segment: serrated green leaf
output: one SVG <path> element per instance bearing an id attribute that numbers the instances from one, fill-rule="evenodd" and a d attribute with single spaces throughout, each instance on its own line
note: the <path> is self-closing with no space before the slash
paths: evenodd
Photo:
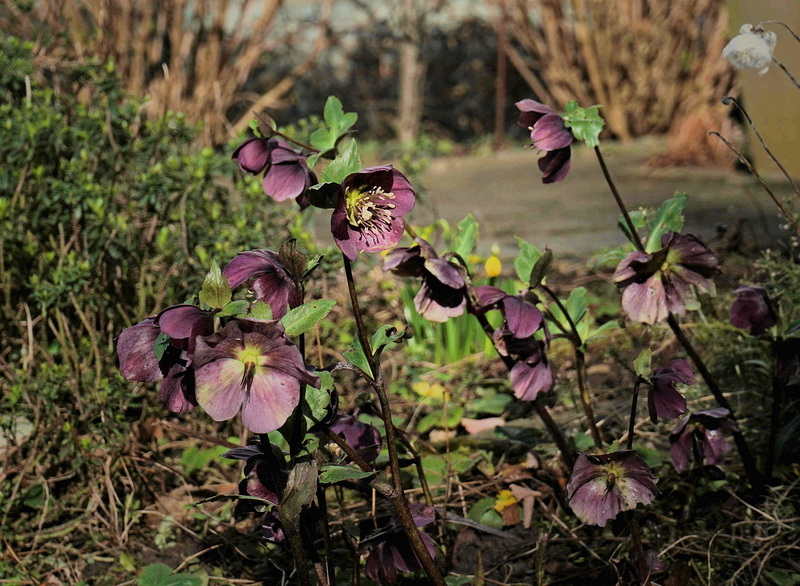
<path id="1" fill-rule="evenodd" d="M 514 263 L 515 268 L 518 278 L 524 283 L 529 283 L 533 267 L 540 257 L 542 253 L 533 245 L 518 237 L 515 237 L 520 248 L 520 252 Z"/>
<path id="2" fill-rule="evenodd" d="M 343 107 L 340 100 L 334 96 L 329 96 L 326 101 L 323 112 L 324 120 L 334 133 L 338 132 L 344 113 Z"/>
<path id="3" fill-rule="evenodd" d="M 571 292 L 566 304 L 566 308 L 575 325 L 579 323 L 581 319 L 585 316 L 588 308 L 588 303 L 585 298 L 586 294 L 586 289 L 583 287 L 577 287 Z"/>
<path id="4" fill-rule="evenodd" d="M 232 301 L 223 307 L 220 312 L 215 315 L 218 317 L 240 316 L 247 313 L 249 305 L 248 300 L 235 300 L 237 301 Z"/>
<path id="5" fill-rule="evenodd" d="M 202 582 L 200 578 L 186 573 L 173 574 L 172 569 L 164 564 L 158 563 L 148 565 L 142 570 L 137 580 L 137 586 L 201 586 Z"/>
<path id="6" fill-rule="evenodd" d="M 659 208 L 655 215 L 651 228 L 651 231 L 644 250 L 649 253 L 654 252 L 661 249 L 661 239 L 662 235 L 669 231 L 678 232 L 682 229 L 684 222 L 684 218 L 682 213 L 688 201 L 688 195 L 681 193 L 676 193 L 674 197 L 665 201 Z"/>
<path id="7" fill-rule="evenodd" d="M 383 325 L 372 335 L 371 345 L 374 354 L 378 356 L 387 345 L 391 343 L 399 343 L 404 339 L 408 339 L 413 337 L 413 327 L 409 326 L 404 330 L 399 331 L 392 326 Z"/>
<path id="8" fill-rule="evenodd" d="M 573 136 L 578 140 L 584 141 L 589 148 L 594 148 L 599 145 L 599 136 L 605 126 L 605 122 L 599 113 L 600 105 L 595 105 L 585 109 L 579 107 L 576 101 L 572 100 L 565 105 L 566 113 L 561 115 L 566 127 L 571 129 Z"/>
<path id="9" fill-rule="evenodd" d="M 356 123 L 358 118 L 358 114 L 354 112 L 350 112 L 345 114 L 340 121 L 339 131 L 340 135 L 348 130 Z"/>
<path id="10" fill-rule="evenodd" d="M 597 328 L 590 331 L 586 338 L 585 343 L 587 344 L 601 338 L 607 337 L 605 334 L 606 331 L 611 329 L 620 327 L 617 321 L 613 320 L 606 322 Z"/>
<path id="11" fill-rule="evenodd" d="M 293 337 L 302 334 L 310 329 L 327 315 L 336 303 L 334 300 L 327 300 L 323 299 L 307 303 L 291 310 L 280 320 L 285 329 L 287 336 Z"/>
<path id="12" fill-rule="evenodd" d="M 302 411 L 306 421 L 306 429 L 310 429 L 325 419 L 328 415 L 328 408 L 330 405 L 331 394 L 334 389 L 334 382 L 333 377 L 329 372 L 323 371 L 318 371 L 313 373 L 320 377 L 321 381 L 320 388 L 317 389 L 309 385 L 306 386 Z"/>
<path id="13" fill-rule="evenodd" d="M 333 209 L 337 207 L 339 199 L 341 187 L 339 183 L 323 182 L 310 187 L 305 192 L 312 206 L 323 209 Z"/>
<path id="14" fill-rule="evenodd" d="M 322 170 L 321 179 L 323 183 L 342 183 L 347 176 L 353 173 L 361 172 L 362 168 L 361 160 L 359 154 L 356 140 L 354 138 L 341 153 Z"/>
<path id="15" fill-rule="evenodd" d="M 319 482 L 326 484 L 332 484 L 347 480 L 362 480 L 376 475 L 378 471 L 363 471 L 355 467 L 336 464 L 326 464 L 321 467 L 321 472 L 319 478 Z"/>
<path id="16" fill-rule="evenodd" d="M 313 157 L 313 163 L 307 162 L 309 168 L 313 168 L 313 166 L 319 158 L 321 156 L 331 151 L 335 148 L 336 140 L 336 135 L 327 129 L 325 128 L 319 128 L 311 134 L 310 139 L 311 146 L 312 146 L 320 152 L 308 158 L 311 162 Z"/>
<path id="17" fill-rule="evenodd" d="M 360 341 L 357 338 L 343 354 L 346 359 L 352 364 L 367 373 L 371 375 L 370 368 L 367 358 Z"/>
<path id="18" fill-rule="evenodd" d="M 648 379 L 652 370 L 651 365 L 652 353 L 649 348 L 645 348 L 634 361 L 633 364 L 634 372 L 641 378 Z"/>
<path id="19" fill-rule="evenodd" d="M 477 243 L 479 232 L 479 225 L 470 212 L 457 226 L 456 237 L 456 245 L 453 251 L 465 259 L 472 253 Z"/>
<path id="20" fill-rule="evenodd" d="M 212 260 L 210 269 L 203 283 L 199 298 L 201 302 L 212 308 L 221 309 L 231 301 L 231 289 L 229 281 L 222 273 L 216 261 Z"/>
<path id="21" fill-rule="evenodd" d="M 254 305 L 250 311 L 249 316 L 255 319 L 268 320 L 273 320 L 273 314 L 271 308 L 268 303 L 262 300 L 258 300 Z"/>

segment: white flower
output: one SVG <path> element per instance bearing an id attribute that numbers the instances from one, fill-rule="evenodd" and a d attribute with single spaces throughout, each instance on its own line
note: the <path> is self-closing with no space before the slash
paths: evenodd
<path id="1" fill-rule="evenodd" d="M 730 41 L 723 50 L 722 55 L 725 59 L 737 68 L 744 69 L 758 69 L 760 74 L 766 73 L 778 38 L 774 32 L 765 30 L 759 27 L 755 28 L 750 24 L 745 24 L 741 26 L 739 34 Z"/>

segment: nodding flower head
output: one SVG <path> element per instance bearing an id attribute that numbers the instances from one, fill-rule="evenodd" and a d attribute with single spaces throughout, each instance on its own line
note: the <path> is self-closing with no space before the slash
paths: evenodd
<path id="1" fill-rule="evenodd" d="M 515 104 L 521 113 L 518 121 L 519 125 L 531 131 L 531 138 L 534 147 L 548 153 L 537 162 L 542 173 L 542 183 L 553 183 L 561 181 L 565 178 L 570 168 L 571 145 L 573 140 L 573 135 L 566 127 L 561 116 L 547 106 L 530 99 L 525 99 Z"/>
<path id="2" fill-rule="evenodd" d="M 415 202 L 415 194 L 409 182 L 403 174 L 389 166 L 369 168 L 361 172 L 347 176 L 341 186 L 338 203 L 331 217 L 331 229 L 336 244 L 349 260 L 354 261 L 359 252 L 378 252 L 389 249 L 396 245 L 403 236 L 404 228 L 403 216 L 413 209 Z"/>
<path id="3" fill-rule="evenodd" d="M 690 365 L 685 360 L 678 359 L 670 361 L 665 367 L 654 370 L 650 375 L 651 388 L 648 397 L 648 405 L 651 422 L 656 423 L 658 419 L 665 420 L 671 420 L 686 412 L 687 408 L 686 400 L 676 388 L 676 384 L 692 385 L 695 381 L 695 377 Z"/>
<path id="4" fill-rule="evenodd" d="M 730 318 L 733 325 L 742 329 L 748 329 L 752 335 L 761 335 L 768 329 L 777 324 L 777 316 L 771 304 L 765 288 L 759 286 L 743 286 L 736 289 L 734 293 L 737 297 L 730 309 Z"/>
<path id="5" fill-rule="evenodd" d="M 699 411 L 686 416 L 670 434 L 670 447 L 673 464 L 677 472 L 683 472 L 687 468 L 693 452 L 701 465 L 719 465 L 723 463 L 727 452 L 731 450 L 731 446 L 723 436 L 722 430 L 739 431 L 736 423 L 730 419 L 730 412 L 724 408 L 716 408 L 709 410 Z"/>

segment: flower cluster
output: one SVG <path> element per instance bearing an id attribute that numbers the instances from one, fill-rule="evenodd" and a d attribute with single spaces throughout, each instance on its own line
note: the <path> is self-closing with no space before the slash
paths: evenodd
<path id="1" fill-rule="evenodd" d="M 719 465 L 724 462 L 725 454 L 732 448 L 722 434 L 722 430 L 739 431 L 736 423 L 730 419 L 730 412 L 723 407 L 709 410 L 699 411 L 686 416 L 670 434 L 670 447 L 673 464 L 677 472 L 683 472 L 687 468 L 693 452 L 701 465 Z"/>
<path id="2" fill-rule="evenodd" d="M 662 236 L 662 249 L 652 253 L 637 251 L 631 252 L 618 266 L 612 279 L 623 289 L 622 306 L 631 319 L 648 324 L 663 321 L 670 314 L 684 315 L 688 304 L 692 306 L 697 302 L 690 287 L 713 294 L 715 290 L 711 277 L 718 269 L 718 261 L 711 251 L 694 235 L 683 235 L 673 232 L 668 232 Z"/>
<path id="3" fill-rule="evenodd" d="M 308 169 L 307 162 L 308 156 L 296 151 L 284 140 L 274 137 L 267 140 L 253 137 L 247 140 L 235 149 L 231 159 L 236 160 L 242 171 L 256 175 L 264 173 L 262 185 L 266 195 L 279 202 L 289 199 L 297 199 L 301 207 L 307 207 L 308 201 L 303 197 L 304 191 L 317 182 L 313 173 Z"/>

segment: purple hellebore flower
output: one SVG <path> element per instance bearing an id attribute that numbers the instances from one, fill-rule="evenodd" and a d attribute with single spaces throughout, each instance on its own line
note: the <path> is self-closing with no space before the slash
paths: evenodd
<path id="1" fill-rule="evenodd" d="M 375 460 L 379 454 L 381 449 L 382 439 L 379 431 L 375 426 L 360 422 L 355 415 L 346 415 L 338 414 L 330 428 L 331 430 L 344 438 L 347 443 L 359 454 L 364 461 L 371 462 Z"/>
<path id="2" fill-rule="evenodd" d="M 198 339 L 195 355 L 195 378 L 197 403 L 217 422 L 233 418 L 241 407 L 243 425 L 252 432 L 262 434 L 279 429 L 298 405 L 301 381 L 319 389 L 320 379 L 306 370 L 300 352 L 289 339 L 279 321 L 253 320 L 231 320 L 223 329 L 208 337 Z"/>
<path id="3" fill-rule="evenodd" d="M 742 329 L 748 329 L 752 335 L 761 335 L 769 328 L 777 324 L 777 317 L 768 297 L 766 290 L 760 286 L 742 286 L 733 291 L 737 297 L 730 309 L 730 318 L 733 325 Z"/>
<path id="4" fill-rule="evenodd" d="M 709 410 L 695 412 L 685 417 L 670 434 L 670 447 L 673 464 L 677 472 L 682 472 L 686 470 L 693 450 L 704 465 L 719 465 L 724 462 L 725 454 L 732 448 L 722 435 L 722 430 L 739 431 L 736 423 L 729 418 L 730 412 L 724 408 L 716 408 Z"/>
<path id="5" fill-rule="evenodd" d="M 286 471 L 274 465 L 275 460 L 279 462 L 283 460 L 283 453 L 279 457 L 268 458 L 262 445 L 250 445 L 236 448 L 222 454 L 222 457 L 232 459 L 243 460 L 246 462 L 243 472 L 244 478 L 239 484 L 240 494 L 260 498 L 274 505 L 279 505 L 279 495 L 285 487 L 287 476 Z M 271 444 L 269 448 L 274 452 L 279 449 Z M 246 504 L 252 501 L 241 501 Z"/>
<path id="6" fill-rule="evenodd" d="M 212 312 L 202 310 L 194 305 L 176 305 L 163 310 L 154 318 L 148 318 L 137 324 L 123 330 L 118 339 L 117 346 L 121 375 L 128 380 L 150 383 L 162 380 L 159 392 L 161 401 L 170 411 L 181 413 L 191 410 L 196 404 L 192 361 L 197 337 L 211 334 L 213 330 Z M 160 358 L 156 358 L 154 346 L 158 336 L 162 333 L 170 338 Z"/>
<path id="7" fill-rule="evenodd" d="M 291 309 L 295 308 L 302 304 L 302 296 L 292 277 L 281 262 L 278 254 L 265 248 L 238 253 L 227 265 L 222 272 L 229 282 L 232 289 L 249 280 L 253 279 L 250 285 L 258 300 L 268 303 L 275 319 L 281 319 L 287 312 L 287 306 Z"/>
<path id="8" fill-rule="evenodd" d="M 604 527 L 607 521 L 615 518 L 620 512 L 633 509 L 640 503 L 647 505 L 652 502 L 659 492 L 656 486 L 658 481 L 652 474 L 645 462 L 632 450 L 623 450 L 608 454 L 598 455 L 581 454 L 576 461 L 572 475 L 567 487 L 569 505 L 583 523 Z"/>
<path id="9" fill-rule="evenodd" d="M 526 401 L 535 401 L 539 393 L 552 391 L 554 383 L 552 372 L 545 353 L 545 342 L 531 337 L 522 339 L 518 338 L 505 326 L 495 330 L 493 338 L 498 352 L 514 359 L 515 363 L 510 372 L 511 387 L 515 390 L 515 398 Z"/>
<path id="10" fill-rule="evenodd" d="M 423 317 L 431 321 L 444 322 L 450 318 L 462 315 L 466 307 L 466 284 L 457 266 L 453 263 L 439 258 L 431 245 L 422 238 L 416 238 L 417 245 L 407 248 L 397 248 L 387 254 L 384 261 L 384 270 L 389 270 L 399 275 L 421 278 L 422 282 L 420 289 L 414 300 L 416 310 Z"/>
<path id="11" fill-rule="evenodd" d="M 297 198 L 302 195 L 309 186 L 316 182 L 314 175 L 307 167 L 307 156 L 292 148 L 289 143 L 276 137 L 267 140 L 260 138 L 249 138 L 234 151 L 232 159 L 237 161 L 241 170 L 255 175 L 265 172 L 262 184 L 264 193 L 276 201 L 280 201 Z M 298 200 L 302 207 L 307 207 L 308 203 Z"/>
<path id="12" fill-rule="evenodd" d="M 378 252 L 389 249 L 396 245 L 403 236 L 404 224 L 402 217 L 413 209 L 415 202 L 415 196 L 412 186 L 403 174 L 389 166 L 369 168 L 347 176 L 341 185 L 338 203 L 331 216 L 331 231 L 337 246 L 350 261 L 355 261 L 359 252 Z"/>
<path id="13" fill-rule="evenodd" d="M 502 313 L 508 328 L 514 336 L 521 339 L 530 337 L 544 325 L 544 321 L 541 311 L 531 302 L 525 298 L 530 289 L 518 295 L 512 295 L 492 286 L 480 286 L 475 289 L 481 306 L 476 311 L 482 312 L 492 309 L 499 309 Z"/>
<path id="14" fill-rule="evenodd" d="M 530 99 L 525 99 L 515 104 L 521 113 L 518 121 L 519 125 L 531 131 L 531 137 L 534 147 L 548 153 L 538 161 L 538 165 L 543 174 L 542 183 L 553 183 L 562 181 L 568 173 L 570 168 L 571 145 L 573 141 L 573 135 L 566 127 L 562 118 L 557 113 L 547 106 Z"/>
<path id="15" fill-rule="evenodd" d="M 371 580 L 378 583 L 395 583 L 397 579 L 397 570 L 409 572 L 421 569 L 422 565 L 409 543 L 399 518 L 395 513 L 389 520 L 386 526 L 376 530 L 360 542 L 359 547 L 371 550 L 365 565 L 365 574 Z M 422 527 L 435 520 L 435 510 L 432 506 L 421 504 L 409 504 L 410 511 L 417 527 Z M 420 531 L 421 537 L 430 555 L 435 557 L 435 550 L 431 537 Z"/>
<path id="16" fill-rule="evenodd" d="M 713 294 L 715 290 L 713 282 L 710 278 L 717 270 L 719 265 L 715 256 L 694 235 L 683 235 L 673 232 L 668 232 L 662 236 L 662 249 L 653 253 L 637 251 L 631 252 L 617 267 L 613 279 L 623 290 L 622 307 L 634 321 L 651 324 L 665 320 L 670 313 L 684 316 L 687 302 L 696 302 L 689 285 L 693 285 L 699 290 Z"/>
<path id="17" fill-rule="evenodd" d="M 677 383 L 688 385 L 694 384 L 695 378 L 692 368 L 685 360 L 677 359 L 671 361 L 665 366 L 655 370 L 650 374 L 651 387 L 648 396 L 648 406 L 651 422 L 656 423 L 658 419 L 665 420 L 671 420 L 686 412 L 687 408 L 686 400 L 676 388 Z"/>

